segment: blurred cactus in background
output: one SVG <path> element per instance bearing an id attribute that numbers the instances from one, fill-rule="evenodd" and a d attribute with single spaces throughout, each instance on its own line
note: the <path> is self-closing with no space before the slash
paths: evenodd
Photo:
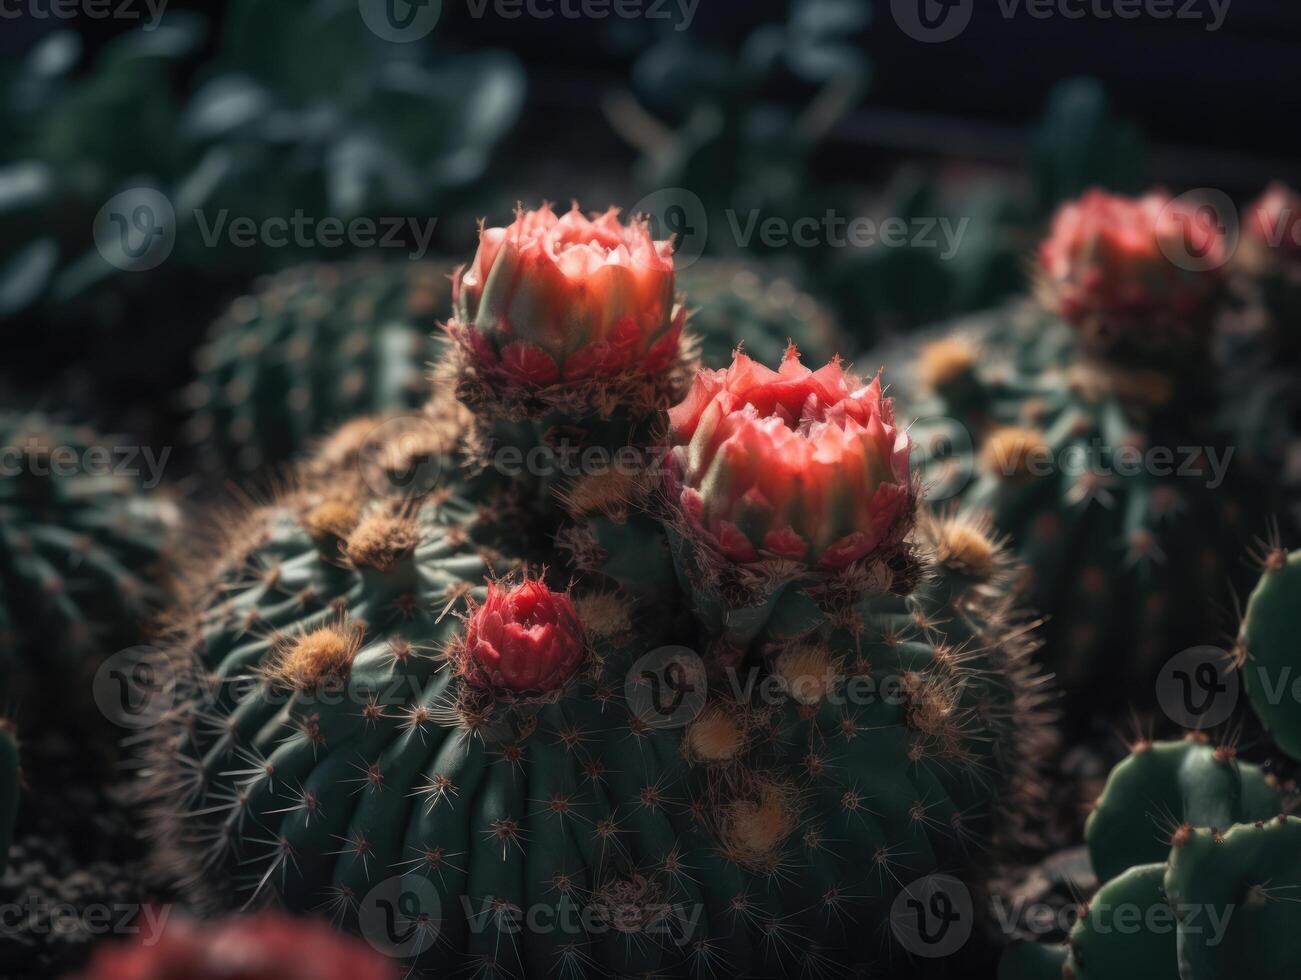
<path id="1" fill-rule="evenodd" d="M 1175 263 L 1179 248 L 1225 248 L 1211 229 L 1181 218 L 1185 205 L 1158 193 L 1134 200 L 1094 192 L 1062 209 L 1039 254 L 1036 300 L 952 325 L 949 335 L 920 350 L 917 374 L 934 397 L 913 406 L 915 437 L 927 456 L 922 470 L 940 500 L 954 501 L 966 513 L 988 513 L 1030 565 L 1030 602 L 1049 617 L 1044 629 L 1046 664 L 1063 682 L 1073 725 L 1096 723 L 1110 711 L 1152 705 L 1158 667 L 1176 653 L 1220 635 L 1230 604 L 1234 558 L 1269 524 L 1268 493 L 1216 424 L 1216 407 L 1202 380 L 1211 369 L 1211 331 L 1223 290 L 1220 267 L 1193 271 Z"/>
<path id="2" fill-rule="evenodd" d="M 450 303 L 452 263 L 357 260 L 349 263 L 310 265 L 287 270 L 258 283 L 249 295 L 239 298 L 213 327 L 198 354 L 199 378 L 186 393 L 190 436 L 200 451 L 199 465 L 209 473 L 247 472 L 297 457 L 318 438 L 351 417 L 418 408 L 427 398 L 426 370 L 435 353 L 434 334 Z"/>
<path id="3" fill-rule="evenodd" d="M 0 485 L 0 623 L 0 687 L 12 698 L 11 684 L 31 675 L 86 679 L 78 658 L 87 658 L 92 671 L 97 659 L 141 640 L 143 624 L 163 601 L 164 556 L 180 524 L 179 511 L 164 490 L 142 490 L 141 483 L 162 473 L 146 473 L 146 458 L 140 449 L 35 415 L 0 414 L 0 446 L 4 451 Z"/>
<path id="4" fill-rule="evenodd" d="M 1218 335 L 1221 396 L 1225 404 L 1221 422 L 1233 434 L 1242 452 L 1281 478 L 1295 522 L 1301 523 L 1301 195 L 1277 182 L 1243 209 L 1240 243 L 1229 269 L 1233 298 Z"/>

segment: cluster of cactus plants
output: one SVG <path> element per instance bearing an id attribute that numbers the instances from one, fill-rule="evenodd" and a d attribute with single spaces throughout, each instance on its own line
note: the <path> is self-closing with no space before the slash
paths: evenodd
<path id="1" fill-rule="evenodd" d="M 1255 204 L 1238 254 L 1199 211 L 1159 191 L 1130 199 L 1093 191 L 1061 208 L 1036 258 L 1033 296 L 963 322 L 921 351 L 911 371 L 862 375 L 838 357 L 845 341 L 818 302 L 762 265 L 704 259 L 684 269 L 644 216 L 521 208 L 506 227 L 482 226 L 472 261 L 305 265 L 262 281 L 213 327 L 187 398 L 201 469 L 242 480 L 240 504 L 211 512 L 170 582 L 161 572 L 180 521 L 169 501 L 100 466 L 62 473 L 56 453 L 98 463 L 107 441 L 33 416 L 0 415 L 0 555 L 0 645 L 7 696 L 55 670 L 83 679 L 110 652 L 140 641 L 142 621 L 165 602 L 163 639 L 145 665 L 170 701 L 137 741 L 152 871 L 200 915 L 272 907 L 327 920 L 314 925 L 264 914 L 178 929 L 157 947 L 105 949 L 85 978 L 294 973 L 286 951 L 308 945 L 343 975 L 386 977 L 399 970 L 515 976 L 787 976 L 879 971 L 896 963 L 900 905 L 920 882 L 953 874 L 980 898 L 1001 860 L 1022 853 L 1049 814 L 1039 766 L 1055 757 L 1055 673 L 1073 738 L 1158 695 L 1157 670 L 1175 651 L 1217 639 L 1246 542 L 1270 522 L 1256 467 L 1279 470 L 1296 420 L 1280 419 L 1277 380 L 1294 367 L 1297 278 L 1290 191 L 1278 186 Z M 1083 906 L 1065 945 L 1014 945 L 1000 968 L 1008 980 L 1142 976 L 1188 980 L 1294 971 L 1299 822 L 1279 767 L 1250 763 L 1234 742 L 1197 731 L 1178 741 L 1135 740 L 1091 808 L 1082 833 L 1101 887 Z M 1294 639 L 1301 559 L 1270 543 L 1229 662 L 1274 751 L 1301 758 Z M 0 724 L 0 860 L 13 836 L 20 778 L 17 738 Z M 1259 399 L 1238 416 L 1206 376 L 1228 362 Z M 1228 910 L 1211 935 L 1190 910 Z M 1137 913 L 1138 929 L 1116 928 L 1120 908 Z M 896 403 L 886 377 L 909 380 Z"/>
<path id="2" fill-rule="evenodd" d="M 173 639 L 159 668 L 176 676 L 177 704 L 149 739 L 149 817 L 161 865 L 195 902 L 217 908 L 274 902 L 298 911 L 320 910 L 365 936 L 372 890 L 393 878 L 427 903 L 408 912 L 409 954 L 422 968 L 528 975 L 683 974 L 722 970 L 762 976 L 882 961 L 891 954 L 861 936 L 886 926 L 894 899 L 910 881 L 943 871 L 980 869 L 1024 832 L 1045 739 L 1045 691 L 1030 662 L 1033 640 L 1010 589 L 1017 570 L 985 525 L 959 518 L 919 520 L 910 444 L 877 380 L 867 385 L 835 361 L 813 372 L 790 349 L 776 371 L 739 354 L 728 369 L 698 372 L 669 244 L 653 241 L 642 221 L 539 210 L 483 232 L 475 260 L 456 274 L 445 350 L 424 418 L 394 435 L 377 419 L 346 424 L 269 500 L 223 521 L 221 545 L 195 559 L 173 614 Z M 588 471 L 558 479 L 511 473 L 503 460 L 564 444 L 639 460 L 632 471 Z M 540 906 L 589 924 L 574 931 L 519 929 L 520 918 Z M 612 539 L 636 552 L 611 555 Z"/>

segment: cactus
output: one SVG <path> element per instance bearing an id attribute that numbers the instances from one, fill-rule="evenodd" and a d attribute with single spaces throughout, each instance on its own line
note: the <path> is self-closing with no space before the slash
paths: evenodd
<path id="1" fill-rule="evenodd" d="M 1039 309 L 1020 306 L 975 340 L 961 331 L 922 350 L 921 375 L 935 397 L 911 408 L 921 420 L 910 430 L 924 452 L 922 471 L 939 502 L 954 499 L 968 513 L 987 512 L 1031 568 L 1029 603 L 1048 616 L 1044 637 L 1045 661 L 1067 693 L 1068 722 L 1077 730 L 1135 697 L 1150 699 L 1158 666 L 1176 652 L 1217 633 L 1216 599 L 1227 609 L 1229 573 L 1219 556 L 1238 552 L 1249 535 L 1243 518 L 1264 511 L 1208 417 L 1211 407 L 1197 373 L 1207 371 L 1210 324 L 1221 289 L 1215 272 L 1191 273 L 1165 257 L 1176 248 L 1213 255 L 1222 245 L 1194 218 L 1179 222 L 1180 205 L 1156 194 L 1133 202 L 1094 194 L 1064 209 L 1040 254 Z"/>
<path id="2" fill-rule="evenodd" d="M 729 364 L 738 340 L 749 355 L 761 363 L 777 362 L 788 345 L 793 343 L 809 361 L 821 363 L 849 349 L 831 314 L 811 296 L 799 290 L 788 277 L 774 276 L 772 270 L 763 264 L 702 258 L 679 273 L 678 288 L 690 299 L 690 329 L 701 340 L 701 358 L 706 367 L 721 367 Z"/>
<path id="3" fill-rule="evenodd" d="M 67 655 L 112 651 L 139 641 L 141 624 L 164 595 L 157 581 L 163 554 L 179 520 L 175 506 L 159 491 L 142 492 L 138 481 L 125 474 L 129 468 L 142 466 L 143 455 L 118 452 L 113 443 L 84 429 L 58 425 L 43 417 L 0 414 L 0 583 L 0 670 L 8 678 L 16 671 L 67 670 Z"/>
<path id="4" fill-rule="evenodd" d="M 1247 695 L 1254 710 L 1281 749 L 1294 759 L 1301 759 L 1301 714 L 1298 705 L 1296 620 L 1301 604 L 1301 550 L 1289 555 L 1277 547 L 1266 553 L 1261 579 L 1249 600 L 1236 648 Z"/>
<path id="5" fill-rule="evenodd" d="M 1065 946 L 1015 945 L 1005 953 L 999 969 L 999 980 L 1102 980 L 1106 978 L 1139 976 L 1153 980 L 1181 980 L 1176 960 L 1176 933 L 1174 912 L 1166 903 L 1163 885 L 1166 872 L 1165 863 L 1133 866 L 1103 886 L 1082 908 Z"/>
<path id="6" fill-rule="evenodd" d="M 1269 820 L 1232 827 L 1226 831 L 1185 828 L 1175 836 L 1164 884 L 1168 901 L 1180 916 L 1178 966 L 1182 980 L 1208 980 L 1241 974 L 1275 980 L 1294 976 L 1301 954 L 1301 917 L 1295 898 L 1301 883 L 1301 819 L 1277 816 Z M 1207 913 L 1217 913 L 1224 932 L 1219 936 Z"/>
<path id="7" fill-rule="evenodd" d="M 211 923 L 176 921 L 167 924 L 159 935 L 147 935 L 130 942 L 106 943 L 97 949 L 87 967 L 74 980 L 234 980 L 238 978 L 275 977 L 284 980 L 398 980 L 396 965 L 359 941 L 339 936 L 323 922 L 270 912 Z"/>
<path id="8" fill-rule="evenodd" d="M 1236 823 L 1266 819 L 1280 812 L 1281 800 L 1276 781 L 1255 765 L 1237 760 L 1231 746 L 1212 746 L 1203 735 L 1191 735 L 1181 742 L 1138 742 L 1129 756 L 1114 768 L 1086 824 L 1086 838 L 1094 869 L 1100 881 L 1110 880 L 1131 867 L 1162 860 L 1168 852 L 1171 836 L 1179 826 L 1224 828 Z"/>
<path id="9" fill-rule="evenodd" d="M 669 255 L 636 225 L 524 212 L 511 229 L 484 229 L 478 259 L 458 276 L 447 363 L 440 367 L 423 456 L 445 458 L 445 485 L 397 494 L 357 456 L 349 425 L 300 467 L 289 487 L 225 525 L 225 544 L 195 561 L 166 658 L 179 700 L 148 746 L 150 818 L 158 863 L 195 900 L 214 906 L 269 903 L 328 912 L 341 926 L 367 934 L 373 890 L 393 880 L 423 901 L 404 910 L 414 944 L 398 952 L 424 969 L 519 975 L 780 974 L 875 962 L 863 931 L 881 929 L 907 881 L 953 868 L 975 870 L 1020 841 L 1042 735 L 1044 689 L 1027 662 L 1033 644 L 1007 590 L 1015 570 L 982 523 L 928 519 L 915 531 L 907 436 L 894 429 L 888 400 L 833 364 L 812 373 L 791 356 L 777 373 L 739 356 L 728 372 L 704 372 L 689 393 L 677 383 L 690 356 Z M 768 486 L 783 516 L 748 554 L 714 517 L 736 502 L 714 499 L 736 481 L 697 481 L 670 452 L 673 479 L 691 482 L 706 519 L 694 524 L 651 475 L 541 488 L 529 479 L 455 475 L 450 457 L 487 433 L 518 450 L 564 426 L 596 444 L 641 447 L 674 400 L 670 428 L 683 445 L 715 423 L 746 427 L 747 408 L 770 413 L 758 427 L 815 443 L 790 459 L 821 466 L 802 515 Z M 640 542 L 570 563 L 553 543 L 577 518 Z M 675 559 L 638 589 L 634 569 L 654 549 Z M 734 586 L 778 583 L 782 594 L 753 604 Z M 523 917 L 539 909 L 577 928 L 526 928 Z M 700 421 L 710 390 L 738 417 Z M 703 651 L 663 664 L 647 655 L 669 644 Z M 821 395 L 818 422 L 778 417 Z M 474 416 L 447 411 L 447 390 L 462 394 Z M 758 533 L 742 513 L 727 511 L 737 534 Z M 861 506 L 843 494 L 873 489 Z"/>
<path id="10" fill-rule="evenodd" d="M 435 354 L 431 335 L 450 298 L 450 262 L 384 263 L 362 260 L 341 264 L 298 267 L 271 277 L 250 295 L 239 298 L 213 328 L 198 358 L 199 378 L 188 390 L 191 437 L 200 445 L 200 465 L 213 472 L 249 471 L 302 454 L 317 439 L 353 416 L 417 408 L 426 400 L 425 366 Z"/>

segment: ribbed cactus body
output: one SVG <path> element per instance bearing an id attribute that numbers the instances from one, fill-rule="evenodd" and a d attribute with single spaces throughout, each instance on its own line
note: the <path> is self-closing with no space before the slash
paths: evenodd
<path id="1" fill-rule="evenodd" d="M 213 327 L 198 359 L 199 378 L 186 393 L 192 415 L 189 431 L 199 447 L 203 466 L 216 472 L 249 471 L 303 454 L 314 440 L 353 416 L 419 408 L 426 398 L 425 370 L 435 351 L 433 338 L 438 318 L 445 315 L 450 295 L 450 262 L 355 262 L 297 267 L 270 278 L 249 295 L 239 298 Z"/>

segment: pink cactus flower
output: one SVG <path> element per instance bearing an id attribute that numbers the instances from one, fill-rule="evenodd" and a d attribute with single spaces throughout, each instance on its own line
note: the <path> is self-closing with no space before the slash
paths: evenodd
<path id="1" fill-rule="evenodd" d="M 456 272 L 453 287 L 454 318 L 447 328 L 471 354 L 477 368 L 525 388 L 543 388 L 564 381 L 609 378 L 628 372 L 652 374 L 662 371 L 677 358 L 686 311 L 676 303 L 674 261 L 671 242 L 653 240 L 645 219 L 622 223 L 616 209 L 588 218 L 575 207 L 559 217 L 545 204 L 537 210 L 520 212 L 509 227 L 483 228 L 474 261 Z"/>
<path id="2" fill-rule="evenodd" d="M 866 385 L 835 361 L 814 372 L 802 365 L 793 346 L 776 372 L 737 352 L 729 369 L 700 372 L 685 400 L 670 411 L 671 489 L 689 525 L 707 536 L 726 557 L 741 564 L 776 557 L 836 570 L 898 542 L 911 526 L 915 502 L 909 473 L 910 439 L 896 427 L 891 399 L 883 398 L 879 375 Z"/>
<path id="3" fill-rule="evenodd" d="M 1200 318 L 1217 292 L 1228 253 L 1224 236 L 1212 214 L 1157 190 L 1135 199 L 1093 190 L 1058 210 L 1048 237 L 1040 246 L 1038 259 L 1041 293 L 1060 316 L 1077 326 L 1099 321 L 1129 325 L 1139 329 L 1170 323 L 1187 324 Z"/>

